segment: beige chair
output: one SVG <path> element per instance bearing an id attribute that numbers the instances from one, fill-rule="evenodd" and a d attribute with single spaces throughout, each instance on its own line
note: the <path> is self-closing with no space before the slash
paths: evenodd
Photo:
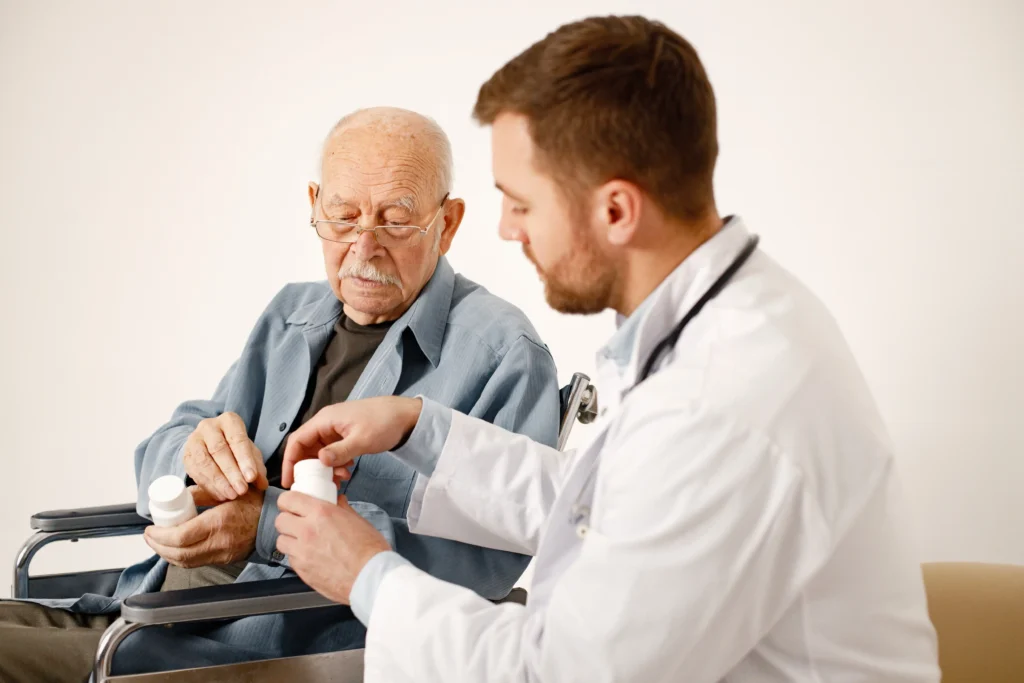
<path id="1" fill-rule="evenodd" d="M 975 563 L 931 563 L 923 566 L 930 615 L 938 634 L 940 663 L 943 683 L 1024 683 L 1024 566 Z"/>

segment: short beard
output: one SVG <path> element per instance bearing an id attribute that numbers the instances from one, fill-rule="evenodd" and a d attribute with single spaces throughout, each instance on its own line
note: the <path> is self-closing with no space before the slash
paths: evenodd
<path id="1" fill-rule="evenodd" d="M 573 244 L 565 256 L 546 270 L 542 270 L 531 253 L 528 245 L 524 245 L 524 253 L 535 266 L 545 286 L 545 299 L 554 310 L 568 314 L 593 314 L 600 313 L 611 305 L 616 282 L 616 270 L 614 262 L 599 249 L 585 229 L 581 220 L 573 220 Z"/>

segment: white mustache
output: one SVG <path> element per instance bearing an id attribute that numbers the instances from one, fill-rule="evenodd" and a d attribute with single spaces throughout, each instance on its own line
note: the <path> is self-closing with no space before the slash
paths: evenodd
<path id="1" fill-rule="evenodd" d="M 356 262 L 341 268 L 338 274 L 339 279 L 344 279 L 348 277 L 354 277 L 378 283 L 384 285 L 389 285 L 401 287 L 401 280 L 397 276 L 385 274 L 374 266 L 367 262 Z"/>

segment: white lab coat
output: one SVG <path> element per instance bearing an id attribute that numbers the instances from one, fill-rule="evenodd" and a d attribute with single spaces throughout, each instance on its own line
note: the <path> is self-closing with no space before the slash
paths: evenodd
<path id="1" fill-rule="evenodd" d="M 381 581 L 370 619 L 365 659 L 367 683 L 600 682 L 773 683 L 938 682 L 936 635 L 928 617 L 920 567 L 905 531 L 889 439 L 860 373 L 832 317 L 806 289 L 761 251 L 756 252 L 727 288 L 694 319 L 656 375 L 626 395 L 650 350 L 734 259 L 749 235 L 736 218 L 688 259 L 650 297 L 625 367 L 600 357 L 597 385 L 604 412 L 592 441 L 573 458 L 457 412 L 433 475 L 418 480 L 409 513 L 413 531 L 537 556 L 528 605 L 494 605 L 466 589 L 442 582 L 408 565 L 394 569 Z"/>

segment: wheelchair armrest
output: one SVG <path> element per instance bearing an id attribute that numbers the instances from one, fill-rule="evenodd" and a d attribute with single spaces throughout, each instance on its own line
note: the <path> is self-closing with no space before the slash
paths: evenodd
<path id="1" fill-rule="evenodd" d="M 237 583 L 225 585 L 136 595 L 123 600 L 120 614 L 126 622 L 144 625 L 154 625 L 224 619 L 326 607 L 341 607 L 337 604 L 317 593 L 297 577 Z M 340 618 L 355 618 L 348 607 Z"/>
<path id="2" fill-rule="evenodd" d="M 37 513 L 31 517 L 30 524 L 32 529 L 44 532 L 78 531 L 88 529 L 149 526 L 151 522 L 136 513 L 136 503 L 65 510 L 54 510 Z"/>

